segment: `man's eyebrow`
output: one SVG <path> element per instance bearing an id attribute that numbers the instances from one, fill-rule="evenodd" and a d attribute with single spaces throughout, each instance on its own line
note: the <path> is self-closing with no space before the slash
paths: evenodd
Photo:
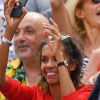
<path id="1" fill-rule="evenodd" d="M 31 26 L 28 26 L 24 27 L 24 29 L 33 29 L 35 28 Z"/>

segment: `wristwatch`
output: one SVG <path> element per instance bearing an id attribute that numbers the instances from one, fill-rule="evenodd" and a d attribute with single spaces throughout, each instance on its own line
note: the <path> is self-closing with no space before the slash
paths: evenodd
<path id="1" fill-rule="evenodd" d="M 68 67 L 68 65 L 67 61 L 64 60 L 64 61 L 58 63 L 57 66 L 59 67 L 64 66 Z"/>

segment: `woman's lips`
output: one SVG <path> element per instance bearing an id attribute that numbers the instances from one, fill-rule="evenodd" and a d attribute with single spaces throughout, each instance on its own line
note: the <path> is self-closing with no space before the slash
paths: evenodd
<path id="1" fill-rule="evenodd" d="M 57 73 L 53 72 L 48 72 L 47 75 L 48 78 L 50 78 L 54 77 Z"/>

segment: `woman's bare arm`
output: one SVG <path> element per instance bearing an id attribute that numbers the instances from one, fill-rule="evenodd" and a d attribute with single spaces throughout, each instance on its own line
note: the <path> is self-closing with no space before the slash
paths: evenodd
<path id="1" fill-rule="evenodd" d="M 57 24 L 60 31 L 60 32 L 65 33 L 66 33 L 73 36 L 74 35 L 76 35 L 76 32 L 71 23 L 68 13 L 66 6 L 64 3 L 64 0 L 51 0 L 52 13 L 53 15 L 54 20 Z"/>
<path id="2" fill-rule="evenodd" d="M 53 20 L 51 20 L 52 24 L 53 25 L 43 24 L 43 26 L 45 29 L 49 29 L 52 33 L 49 33 L 55 37 L 55 41 L 54 42 L 50 42 L 49 40 L 48 44 L 49 46 L 52 50 L 53 51 L 57 61 L 57 63 L 64 61 L 63 52 L 61 48 L 61 39 L 60 41 L 61 35 L 56 24 Z M 62 96 L 72 93 L 74 90 L 75 92 L 75 88 L 72 81 L 69 73 L 67 68 L 65 67 L 67 66 L 62 66 L 58 67 L 57 65 L 58 68 L 60 80 L 60 83 Z"/>
<path id="3" fill-rule="evenodd" d="M 100 48 L 99 48 L 95 50 L 94 50 L 90 58 L 89 62 L 87 66 L 87 68 L 83 76 L 82 82 L 86 84 L 87 84 L 90 78 L 98 72 L 98 67 L 100 63 Z M 100 69 L 99 68 L 99 70 L 100 70 Z"/>
<path id="4" fill-rule="evenodd" d="M 23 9 L 23 11 L 22 15 L 18 18 L 11 18 L 10 15 L 13 7 L 15 3 L 18 3 L 18 0 L 5 0 L 4 3 L 4 12 L 6 19 L 7 24 L 5 33 L 4 37 L 10 41 L 12 40 L 14 33 L 15 32 L 17 28 L 19 23 L 20 23 L 21 19 L 23 18 L 26 13 L 25 9 Z M 6 75 L 5 74 L 7 64 L 8 60 L 9 49 L 9 45 L 7 43 L 1 42 L 0 49 L 0 86 L 2 86 L 6 83 L 7 79 Z"/>

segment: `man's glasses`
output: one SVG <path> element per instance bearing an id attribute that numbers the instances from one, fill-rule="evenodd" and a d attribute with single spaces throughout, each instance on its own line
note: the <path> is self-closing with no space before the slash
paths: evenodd
<path id="1" fill-rule="evenodd" d="M 92 0 L 92 2 L 96 4 L 99 3 L 100 3 L 100 0 Z"/>

